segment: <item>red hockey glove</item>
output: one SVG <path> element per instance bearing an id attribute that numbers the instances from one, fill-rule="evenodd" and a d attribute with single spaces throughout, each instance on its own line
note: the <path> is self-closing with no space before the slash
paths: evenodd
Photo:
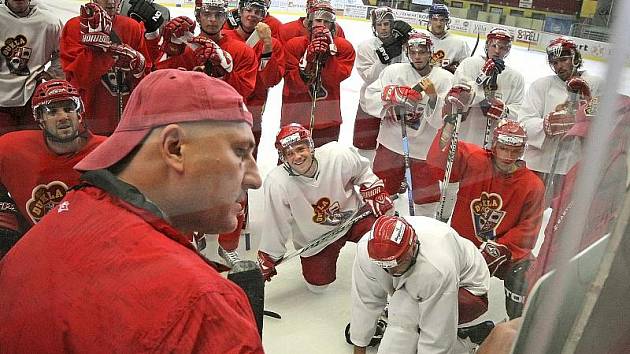
<path id="1" fill-rule="evenodd" d="M 139 78 L 143 75 L 145 68 L 145 59 L 142 54 L 126 44 L 112 44 L 110 48 L 112 55 L 116 61 L 114 65 L 121 70 L 126 72 L 130 72 L 134 77 Z"/>
<path id="2" fill-rule="evenodd" d="M 543 129 L 547 136 L 553 137 L 555 136 L 564 135 L 567 131 L 571 129 L 575 123 L 575 116 L 569 114 L 565 109 L 561 111 L 557 111 L 551 112 L 544 118 L 543 125 Z"/>
<path id="3" fill-rule="evenodd" d="M 411 112 L 415 111 L 415 107 L 422 98 L 422 94 L 418 92 L 407 86 L 392 85 L 385 86 L 381 95 L 381 98 L 386 108 L 394 106 L 404 106 L 407 110 Z"/>
<path id="4" fill-rule="evenodd" d="M 315 26 L 312 30 L 311 40 L 308 45 L 306 51 L 306 62 L 313 63 L 318 58 L 328 53 L 332 37 L 329 30 L 324 26 Z"/>
<path id="5" fill-rule="evenodd" d="M 195 29 L 195 22 L 191 19 L 185 16 L 180 16 L 171 20 L 164 26 L 163 35 L 163 42 L 161 48 L 161 50 L 169 56 L 174 56 L 181 55 L 184 51 L 187 42 L 193 37 L 193 33 Z"/>
<path id="6" fill-rule="evenodd" d="M 497 98 L 491 98 L 489 99 L 485 99 L 480 102 L 480 107 L 482 111 L 485 116 L 495 120 L 506 118 L 509 112 L 508 108 L 505 105 L 503 101 Z"/>
<path id="7" fill-rule="evenodd" d="M 573 77 L 568 80 L 566 84 L 567 86 L 567 90 L 572 93 L 578 94 L 580 95 L 579 99 L 590 100 L 591 98 L 591 91 L 589 86 L 587 82 L 583 79 L 579 77 Z"/>
<path id="8" fill-rule="evenodd" d="M 228 52 L 224 51 L 213 41 L 208 38 L 199 36 L 192 39 L 190 42 L 195 49 L 194 52 L 195 62 L 196 66 L 204 66 L 206 73 L 214 77 L 222 77 L 233 70 L 233 64 L 231 56 Z"/>
<path id="9" fill-rule="evenodd" d="M 511 252 L 507 246 L 497 243 L 493 241 L 486 241 L 480 246 L 480 250 L 487 264 L 491 276 L 496 276 L 503 279 L 503 275 L 511 258 Z"/>
<path id="10" fill-rule="evenodd" d="M 470 86 L 466 84 L 457 84 L 452 87 L 447 94 L 445 102 L 442 113 L 443 116 L 452 115 L 454 109 L 457 111 L 463 112 L 467 112 L 475 96 L 475 91 L 472 91 Z"/>
<path id="11" fill-rule="evenodd" d="M 377 217 L 384 215 L 393 208 L 393 202 L 389 195 L 385 190 L 383 181 L 379 179 L 379 180 L 375 182 L 370 185 L 362 185 L 360 188 L 360 193 L 365 202 L 369 205 L 372 210 L 373 215 Z"/>
<path id="12" fill-rule="evenodd" d="M 266 281 L 270 281 L 273 276 L 277 274 L 275 267 L 276 261 L 268 254 L 262 251 L 258 251 L 258 263 L 260 267 L 263 277 Z"/>
<path id="13" fill-rule="evenodd" d="M 505 68 L 505 62 L 501 59 L 496 59 L 488 58 L 482 67 L 475 81 L 477 85 L 481 85 L 485 83 L 492 75 L 496 73 L 497 75 L 501 73 Z"/>
<path id="14" fill-rule="evenodd" d="M 98 3 L 88 3 L 80 7 L 80 20 L 81 40 L 82 44 L 107 51 L 111 43 L 110 34 L 112 27 L 112 20 L 105 10 Z"/>

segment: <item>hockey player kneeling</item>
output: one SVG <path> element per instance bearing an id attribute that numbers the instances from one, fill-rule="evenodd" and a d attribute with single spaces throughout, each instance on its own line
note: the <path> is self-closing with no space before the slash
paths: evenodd
<path id="1" fill-rule="evenodd" d="M 440 221 L 420 216 L 403 217 L 393 216 L 381 216 L 374 224 L 372 229 L 358 244 L 357 253 L 353 267 L 350 339 L 355 346 L 354 353 L 364 353 L 377 329 L 378 319 L 386 305 L 388 309 L 388 322 L 377 353 L 453 353 L 466 351 L 465 344 L 459 340 L 457 333 L 458 324 L 472 321 L 487 311 L 487 297 L 490 275 L 484 259 L 476 247 L 469 241 L 459 236 L 456 231 Z"/>
<path id="2" fill-rule="evenodd" d="M 300 254 L 303 275 L 309 290 L 318 294 L 336 279 L 336 263 L 341 249 L 347 241 L 356 242 L 371 228 L 375 218 L 393 209 L 392 200 L 384 190 L 383 183 L 371 170 L 369 160 L 359 155 L 355 147 L 344 147 L 335 141 L 315 149 L 310 131 L 298 124 L 293 123 L 283 127 L 277 135 L 275 144 L 283 164 L 274 168 L 267 176 L 264 183 L 265 215 L 258 255 L 258 259 L 265 279 L 270 280 L 276 273 L 276 264 L 285 257 L 287 240 L 291 237 L 296 250 L 308 247 L 306 251 Z M 348 222 L 365 203 L 374 214 L 353 223 Z M 324 236 L 338 231 L 328 242 L 317 242 Z M 319 247 L 311 247 L 315 241 Z"/>

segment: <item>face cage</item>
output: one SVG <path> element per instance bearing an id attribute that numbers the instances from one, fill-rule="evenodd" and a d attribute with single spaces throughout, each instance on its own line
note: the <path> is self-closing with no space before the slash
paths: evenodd
<path id="1" fill-rule="evenodd" d="M 573 69 L 573 74 L 577 71 L 580 65 L 580 61 L 575 53 L 574 50 L 571 50 L 571 55 L 563 55 L 565 56 L 555 54 L 555 51 L 550 53 L 551 52 L 547 51 L 548 64 L 552 71 L 557 74 L 551 62 L 553 60 L 557 60 L 563 58 L 571 57 L 571 61 Z"/>
<path id="2" fill-rule="evenodd" d="M 315 148 L 314 145 L 312 138 L 308 138 L 304 139 L 296 140 L 292 142 L 288 142 L 284 144 L 282 144 L 282 141 L 286 141 L 286 140 L 291 138 L 291 136 L 298 134 L 300 133 L 294 133 L 282 139 L 281 140 L 281 145 L 286 145 L 286 147 L 282 147 L 281 149 L 277 149 L 280 161 L 288 165 L 288 163 L 284 155 L 285 150 L 290 149 L 292 146 L 306 142 L 311 152 L 313 153 Z"/>
<path id="3" fill-rule="evenodd" d="M 511 41 L 508 41 L 509 44 L 508 45 L 509 48 L 506 53 L 503 57 L 502 59 L 503 59 L 507 58 L 511 51 L 512 43 Z M 488 58 L 488 49 L 490 41 L 491 40 L 486 40 L 485 49 L 486 58 Z M 498 39 L 490 39 L 493 40 L 500 40 Z"/>
<path id="4" fill-rule="evenodd" d="M 410 264 L 403 272 L 398 275 L 393 276 L 400 276 L 407 272 L 416 262 L 419 251 L 419 247 L 420 245 L 418 240 L 416 239 L 410 246 L 415 248 L 414 252 L 410 260 Z M 386 270 L 396 267 L 400 264 L 397 259 L 393 260 L 385 261 L 370 259 L 373 263 L 382 268 Z"/>
<path id="5" fill-rule="evenodd" d="M 202 12 L 208 12 L 212 10 L 218 10 L 217 12 L 221 14 L 225 17 L 227 11 L 226 7 L 207 4 L 205 4 L 195 9 L 195 13 L 196 17 L 200 16 Z"/>

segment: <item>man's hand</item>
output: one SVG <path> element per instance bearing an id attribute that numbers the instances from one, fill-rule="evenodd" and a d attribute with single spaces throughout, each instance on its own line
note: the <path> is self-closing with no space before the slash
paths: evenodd
<path id="1" fill-rule="evenodd" d="M 382 180 L 378 180 L 370 185 L 364 185 L 360 186 L 360 193 L 365 202 L 369 205 L 372 210 L 373 215 L 377 217 L 384 215 L 390 210 L 393 209 L 393 202 L 389 195 L 384 188 L 384 184 Z"/>
<path id="2" fill-rule="evenodd" d="M 499 120 L 507 117 L 509 111 L 507 107 L 502 100 L 496 98 L 492 98 L 488 99 L 486 98 L 479 103 L 480 107 L 482 111 L 485 116 L 495 120 Z"/>
<path id="3" fill-rule="evenodd" d="M 375 50 L 382 64 L 389 64 L 393 58 L 401 55 L 404 42 L 408 40 L 409 36 L 409 32 L 413 29 L 410 25 L 404 21 L 400 20 L 395 20 L 392 29 L 392 33 L 391 37 L 385 40 L 382 45 Z"/>
<path id="4" fill-rule="evenodd" d="M 452 87 L 449 91 L 446 97 L 445 103 L 443 107 L 442 116 L 452 115 L 454 109 L 459 112 L 467 112 L 475 96 L 475 92 L 471 90 L 470 86 L 466 84 L 457 84 Z"/>
<path id="5" fill-rule="evenodd" d="M 318 58 L 320 58 L 324 55 L 329 53 L 329 46 L 331 42 L 331 35 L 329 30 L 324 26 L 315 26 L 312 30 L 312 38 L 307 47 L 306 56 L 306 61 L 310 64 L 314 63 Z"/>
<path id="6" fill-rule="evenodd" d="M 268 254 L 259 250 L 258 253 L 258 263 L 265 281 L 270 281 L 273 276 L 277 274 L 275 267 L 276 261 Z"/>
<path id="7" fill-rule="evenodd" d="M 111 44 L 110 49 L 112 55 L 116 61 L 115 66 L 121 70 L 126 72 L 130 72 L 134 77 L 139 78 L 143 75 L 145 68 L 145 59 L 142 54 L 126 44 Z"/>
<path id="8" fill-rule="evenodd" d="M 394 106 L 401 106 L 405 107 L 408 111 L 415 111 L 416 106 L 422 98 L 422 94 L 418 92 L 407 86 L 395 85 L 388 85 L 383 88 L 383 91 L 381 97 L 383 103 L 386 108 Z"/>
<path id="9" fill-rule="evenodd" d="M 210 68 L 206 68 L 206 73 L 214 77 L 222 77 L 233 70 L 233 64 L 231 56 L 228 52 L 224 51 L 211 39 L 199 36 L 192 39 L 190 43 L 198 47 L 194 50 L 195 62 L 197 66 L 210 66 Z"/>
<path id="10" fill-rule="evenodd" d="M 505 68 L 505 62 L 501 59 L 496 59 L 488 58 L 482 67 L 479 74 L 476 79 L 476 84 L 481 85 L 485 83 L 492 75 L 499 75 Z"/>
<path id="11" fill-rule="evenodd" d="M 161 48 L 163 52 L 170 56 L 174 56 L 181 55 L 184 51 L 188 41 L 193 38 L 193 33 L 195 29 L 195 22 L 186 16 L 180 16 L 171 20 L 165 25 L 163 33 L 163 42 Z"/>
<path id="12" fill-rule="evenodd" d="M 99 48 L 104 51 L 108 50 L 111 43 L 110 34 L 112 27 L 112 20 L 105 10 L 98 3 L 88 3 L 80 7 L 80 20 L 81 40 L 82 44 L 95 48 Z"/>
<path id="13" fill-rule="evenodd" d="M 496 276 L 502 278 L 509 261 L 511 260 L 511 252 L 507 246 L 497 243 L 493 241 L 486 241 L 480 246 L 480 250 L 487 264 L 491 276 Z"/>
<path id="14" fill-rule="evenodd" d="M 561 136 L 563 135 L 571 129 L 575 123 L 575 116 L 570 114 L 566 110 L 557 111 L 551 112 L 544 118 L 543 125 L 543 129 L 546 135 L 550 137 Z"/>
<path id="15" fill-rule="evenodd" d="M 151 33 L 157 31 L 164 21 L 162 14 L 155 6 L 151 1 L 143 0 L 129 0 L 130 7 L 127 13 L 127 16 L 136 20 L 136 21 L 143 22 L 147 33 Z"/>

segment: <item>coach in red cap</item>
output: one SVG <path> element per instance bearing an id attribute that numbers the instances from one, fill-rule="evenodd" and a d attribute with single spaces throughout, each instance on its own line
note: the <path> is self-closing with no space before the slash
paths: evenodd
<path id="1" fill-rule="evenodd" d="M 263 353 L 262 345 L 247 298 L 236 286 L 223 278 L 192 247 L 190 241 L 193 230 L 212 234 L 234 230 L 237 216 L 247 189 L 260 187 L 261 181 L 253 156 L 254 140 L 251 130 L 252 119 L 239 94 L 227 84 L 202 73 L 173 70 L 161 70 L 148 75 L 132 93 L 120 123 L 113 135 L 76 165 L 75 169 L 84 171 L 81 185 L 68 193 L 65 199 L 22 238 L 0 263 L 0 346 L 5 352 L 81 352 L 85 353 L 148 352 Z"/>

